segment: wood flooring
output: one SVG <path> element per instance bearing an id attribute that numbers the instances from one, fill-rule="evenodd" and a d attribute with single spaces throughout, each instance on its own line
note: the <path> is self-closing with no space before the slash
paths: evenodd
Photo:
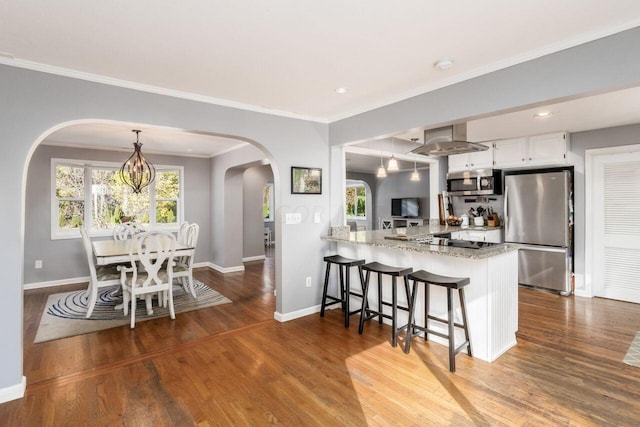
<path id="1" fill-rule="evenodd" d="M 233 303 L 180 314 L 172 321 L 167 318 L 138 323 L 133 331 L 128 326 L 37 344 L 33 340 L 48 293 L 61 292 L 60 288 L 24 292 L 24 371 L 28 384 L 25 398 L 0 405 L 0 426 L 215 426 L 219 425 L 358 426 L 418 425 L 423 426 L 512 425 L 539 426 L 640 425 L 640 369 L 621 362 L 640 324 L 640 305 L 595 298 L 564 297 L 541 291 L 520 288 L 518 344 L 492 364 L 458 354 L 455 374 L 448 371 L 447 347 L 415 338 L 410 355 L 390 346 L 390 327 L 371 322 L 359 336 L 356 327 L 344 328 L 340 310 L 329 310 L 323 319 L 315 314 L 281 324 L 273 319 L 275 308 L 273 259 L 246 264 L 246 271 L 223 275 L 207 268 L 197 270 L 194 276 L 231 299 Z"/>

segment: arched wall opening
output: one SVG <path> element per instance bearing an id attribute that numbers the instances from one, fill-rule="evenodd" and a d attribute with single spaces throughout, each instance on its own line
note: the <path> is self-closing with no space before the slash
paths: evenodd
<path id="1" fill-rule="evenodd" d="M 0 392 L 2 401 L 23 396 L 26 380 L 23 375 L 23 293 L 25 258 L 26 189 L 28 169 L 34 152 L 44 139 L 56 130 L 74 123 L 102 121 L 121 123 L 144 123 L 172 128 L 194 130 L 206 134 L 233 136 L 251 143 L 249 148 L 262 150 L 262 158 L 269 160 L 274 174 L 276 223 L 275 270 L 277 296 L 276 319 L 283 320 L 299 317 L 319 303 L 321 292 L 318 286 L 304 287 L 305 278 L 311 276 L 317 285 L 322 275 L 322 263 L 282 263 L 283 259 L 314 259 L 327 250 L 328 244 L 319 238 L 330 226 L 330 190 L 314 196 L 290 194 L 288 186 L 291 165 L 317 167 L 323 169 L 323 188 L 330 188 L 330 160 L 328 140 L 328 125 L 300 119 L 288 118 L 103 84 L 0 65 L 0 80 L 8 102 L 0 104 L 0 138 L 3 142 L 3 155 L 0 159 L 0 194 L 4 203 L 3 216 L 6 228 L 4 248 L 0 248 L 0 254 L 5 262 L 5 272 L 0 294 L 4 307 L 0 312 L 0 321 L 7 326 L 4 335 L 4 350 L 0 356 Z M 224 200 L 209 200 L 211 216 L 210 243 L 211 263 L 216 265 L 215 253 L 224 251 L 224 239 L 214 239 L 223 222 L 218 220 L 216 209 L 223 207 Z M 236 156 L 244 157 L 241 149 L 210 160 L 210 188 L 223 187 L 225 169 L 220 163 Z M 282 220 L 288 212 L 319 212 L 317 223 L 314 216 L 306 216 L 300 224 L 285 224 Z"/>

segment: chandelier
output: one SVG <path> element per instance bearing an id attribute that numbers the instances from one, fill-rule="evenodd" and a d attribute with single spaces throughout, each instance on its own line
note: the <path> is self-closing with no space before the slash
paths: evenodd
<path id="1" fill-rule="evenodd" d="M 139 142 L 139 136 L 140 130 L 132 130 L 132 132 L 136 133 L 136 142 L 133 143 L 134 147 L 134 153 L 123 163 L 119 173 L 121 178 L 124 183 L 131 187 L 134 193 L 139 194 L 142 190 L 144 188 L 150 185 L 155 180 L 155 167 L 145 159 L 141 152 L 142 143 Z"/>

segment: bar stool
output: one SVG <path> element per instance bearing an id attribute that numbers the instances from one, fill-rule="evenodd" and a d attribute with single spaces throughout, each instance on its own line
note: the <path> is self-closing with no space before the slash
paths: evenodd
<path id="1" fill-rule="evenodd" d="M 350 286 L 350 267 L 358 267 L 359 274 L 360 278 L 361 288 L 365 287 L 362 272 L 362 267 L 365 263 L 364 259 L 357 260 L 348 258 L 338 255 L 325 256 L 323 260 L 327 263 L 325 275 L 320 316 L 324 317 L 325 308 L 332 305 L 340 303 L 344 312 L 344 324 L 347 329 L 349 326 L 349 319 L 352 314 L 359 313 L 361 309 L 350 311 L 350 296 L 353 295 L 362 298 L 361 294 L 351 291 Z M 333 296 L 327 295 L 331 264 L 337 264 L 339 271 L 340 298 Z M 344 277 L 346 274 L 346 280 Z"/>
<path id="2" fill-rule="evenodd" d="M 361 310 L 359 328 L 359 334 L 363 334 L 364 322 L 373 318 L 378 317 L 378 321 L 381 325 L 384 317 L 392 320 L 392 346 L 397 347 L 397 336 L 399 331 L 407 327 L 407 325 L 400 327 L 397 326 L 397 310 L 401 309 L 409 312 L 409 307 L 397 306 L 397 277 L 404 277 L 405 291 L 408 303 L 410 298 L 409 283 L 406 276 L 414 270 L 411 268 L 393 267 L 376 262 L 372 262 L 362 266 L 362 270 L 366 271 L 366 277 L 363 290 L 364 300 Z M 371 309 L 368 304 L 368 294 L 371 272 L 377 273 L 378 295 L 378 304 L 377 311 Z M 382 296 L 382 274 L 390 275 L 392 280 L 392 302 L 383 301 Z M 383 306 L 390 306 L 392 310 L 390 315 L 383 313 Z"/>
<path id="3" fill-rule="evenodd" d="M 428 334 L 430 333 L 448 339 L 449 357 L 449 368 L 450 372 L 455 372 L 455 356 L 466 347 L 468 355 L 472 356 L 467 323 L 467 318 L 464 291 L 464 287 L 470 283 L 469 278 L 459 278 L 442 276 L 428 272 L 424 270 L 419 270 L 409 275 L 408 279 L 413 281 L 413 287 L 411 296 L 409 318 L 409 326 L 407 329 L 404 352 L 408 354 L 410 350 L 411 339 L 420 333 L 414 331 L 416 330 L 424 332 L 425 341 L 428 341 Z M 447 306 L 448 318 L 444 319 L 429 315 L 429 285 L 442 286 L 447 288 Z M 425 326 L 420 326 L 415 323 L 415 304 L 417 292 L 417 285 L 422 282 L 425 286 Z M 454 289 L 458 290 L 462 316 L 462 324 L 454 323 L 453 310 L 453 299 L 452 294 Z M 448 334 L 444 334 L 440 332 L 429 329 L 428 324 L 429 319 L 443 323 L 448 324 Z M 459 347 L 455 348 L 454 326 L 464 330 L 465 340 Z"/>

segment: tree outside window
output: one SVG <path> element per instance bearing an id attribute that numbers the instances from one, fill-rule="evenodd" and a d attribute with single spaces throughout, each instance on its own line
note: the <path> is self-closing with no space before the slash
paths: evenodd
<path id="1" fill-rule="evenodd" d="M 364 185 L 360 184 L 358 185 L 351 185 L 346 187 L 346 211 L 347 217 L 362 219 L 366 219 L 366 189 Z"/>
<path id="2" fill-rule="evenodd" d="M 181 169 L 157 168 L 156 178 L 152 186 L 144 188 L 140 194 L 136 194 L 120 179 L 118 166 L 85 165 L 64 164 L 62 160 L 57 160 L 53 163 L 55 168 L 55 222 L 52 221 L 54 237 L 75 236 L 73 232 L 84 225 L 94 234 L 108 234 L 116 224 L 128 220 L 152 226 L 163 225 L 177 225 L 179 221 L 179 212 L 181 204 Z M 86 189 L 85 182 L 90 182 L 90 187 Z"/>
<path id="3" fill-rule="evenodd" d="M 273 184 L 269 183 L 271 184 L 266 184 L 263 190 L 263 217 L 265 222 L 269 221 L 273 221 L 273 202 L 274 198 L 273 193 Z"/>

